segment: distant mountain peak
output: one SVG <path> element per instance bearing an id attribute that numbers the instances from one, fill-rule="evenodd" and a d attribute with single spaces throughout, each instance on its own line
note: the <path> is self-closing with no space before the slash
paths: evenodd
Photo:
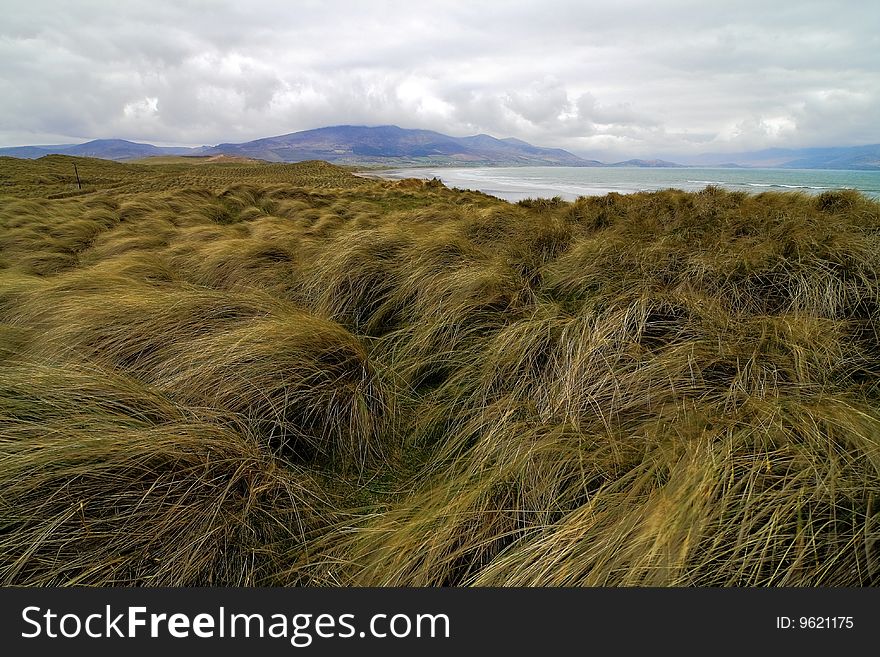
<path id="1" fill-rule="evenodd" d="M 237 144 L 221 144 L 205 153 L 218 154 L 223 153 L 279 162 L 293 162 L 307 160 L 324 160 L 339 164 L 394 166 L 421 165 L 551 165 L 584 166 L 591 163 L 567 151 L 537 147 L 521 141 L 501 140 L 486 134 L 479 134 L 460 138 L 425 129 L 406 129 L 395 125 L 365 126 L 338 125 L 275 136 Z"/>

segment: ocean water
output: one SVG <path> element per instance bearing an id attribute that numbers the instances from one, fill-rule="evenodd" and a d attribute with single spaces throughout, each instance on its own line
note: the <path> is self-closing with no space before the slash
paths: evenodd
<path id="1" fill-rule="evenodd" d="M 375 172 L 379 176 L 394 179 L 415 177 L 424 179 L 439 178 L 446 186 L 481 191 L 509 201 L 516 201 L 527 198 L 550 198 L 558 196 L 569 201 L 581 196 L 605 195 L 610 192 L 631 193 L 672 188 L 694 191 L 713 185 L 732 190 L 756 193 L 774 190 L 790 190 L 813 194 L 836 189 L 854 189 L 874 198 L 880 198 L 880 171 L 709 168 L 573 167 L 470 167 L 466 168 L 412 168 Z"/>

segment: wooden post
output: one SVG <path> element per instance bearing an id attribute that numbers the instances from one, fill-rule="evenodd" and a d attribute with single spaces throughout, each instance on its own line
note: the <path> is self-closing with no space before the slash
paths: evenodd
<path id="1" fill-rule="evenodd" d="M 80 180 L 76 164 L 74 162 L 74 168 L 78 186 L 78 189 L 82 189 L 81 181 Z"/>

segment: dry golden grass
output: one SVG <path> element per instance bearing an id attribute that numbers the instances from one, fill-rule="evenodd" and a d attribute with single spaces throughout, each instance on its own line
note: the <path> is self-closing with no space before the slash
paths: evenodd
<path id="1" fill-rule="evenodd" d="M 0 161 L 0 583 L 49 585 L 345 585 L 858 586 L 878 583 L 880 461 L 880 205 L 852 192 L 746 195 L 717 189 L 511 203 L 430 183 L 371 181 L 329 164 L 129 164 L 76 160 L 84 188 L 76 188 L 71 158 L 53 156 L 34 161 Z"/>

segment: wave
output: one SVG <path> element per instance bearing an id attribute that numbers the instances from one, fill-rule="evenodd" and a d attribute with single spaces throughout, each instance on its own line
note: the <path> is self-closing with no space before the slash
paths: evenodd
<path id="1" fill-rule="evenodd" d="M 805 189 L 818 190 L 831 189 L 833 188 L 825 186 L 789 184 L 779 183 L 768 183 L 746 182 L 742 184 L 752 187 L 771 188 L 798 189 Z"/>
<path id="2" fill-rule="evenodd" d="M 833 189 L 833 187 L 802 184 L 794 184 L 759 182 L 737 181 L 703 180 L 689 179 L 685 181 L 690 184 L 713 185 L 738 186 L 743 186 L 765 188 L 805 189 L 818 190 Z M 848 189 L 846 186 L 841 189 Z"/>

